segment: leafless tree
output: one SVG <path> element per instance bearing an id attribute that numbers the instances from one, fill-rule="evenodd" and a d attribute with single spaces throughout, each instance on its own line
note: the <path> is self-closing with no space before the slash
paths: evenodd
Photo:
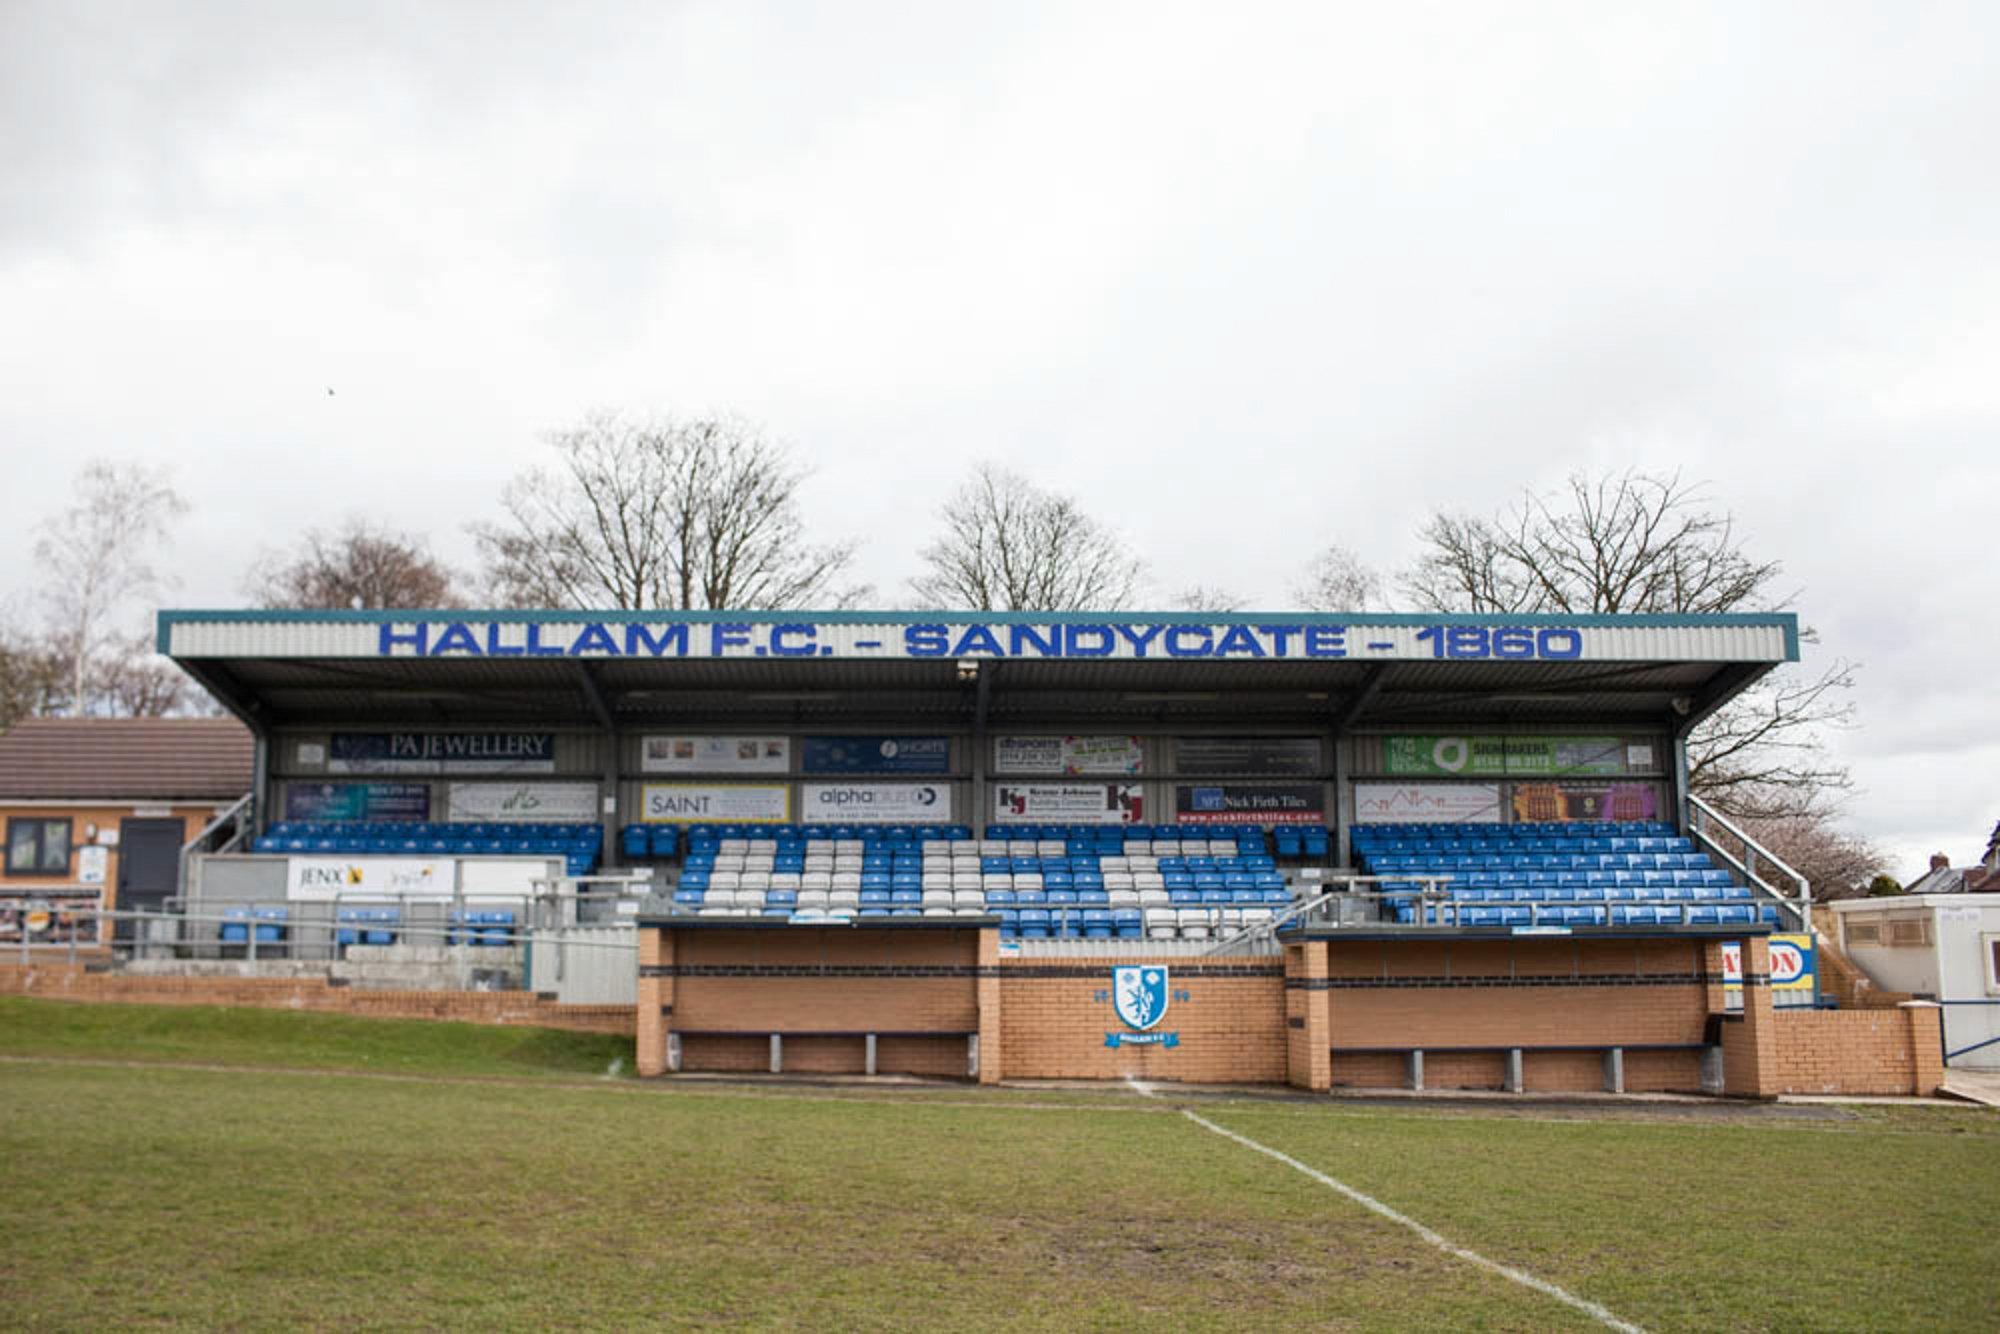
<path id="1" fill-rule="evenodd" d="M 188 508 L 163 471 L 139 465 L 92 461 L 78 474 L 71 507 L 39 525 L 35 553 L 49 630 L 48 643 L 63 664 L 68 680 L 71 711 L 80 715 L 92 711 L 93 661 L 130 631 L 120 618 L 134 611 L 134 603 L 157 594 L 172 581 L 155 562 L 157 549 L 166 542 L 172 523 Z"/>
<path id="2" fill-rule="evenodd" d="M 868 595 L 866 588 L 841 586 L 854 557 L 854 544 L 815 545 L 807 541 L 799 489 L 804 476 L 783 448 L 746 425 L 729 421 L 628 420 L 599 413 L 548 438 L 560 461 L 551 469 L 535 469 L 511 482 L 503 495 L 504 522 L 474 526 L 490 591 L 502 605 L 626 609 L 755 609 L 853 606 Z"/>
<path id="3" fill-rule="evenodd" d="M 940 510 L 945 531 L 920 552 L 928 570 L 909 582 L 922 607 L 992 611 L 1128 610 L 1137 592 L 1141 566 L 1113 532 L 1083 512 L 1072 498 L 1041 490 L 1018 475 L 989 463 L 980 465 Z"/>
<path id="4" fill-rule="evenodd" d="M 1244 601 L 1230 590 L 1215 586 L 1196 584 L 1182 589 L 1171 597 L 1169 604 L 1172 609 L 1186 612 L 1227 614 L 1244 610 Z"/>
<path id="5" fill-rule="evenodd" d="M 1713 507 L 1702 487 L 1668 476 L 1631 471 L 1604 477 L 1572 476 L 1564 488 L 1549 494 L 1527 492 L 1513 508 L 1492 519 L 1435 513 L 1420 532 L 1429 549 L 1398 581 L 1416 608 L 1438 612 L 1611 614 L 1628 613 L 1712 613 L 1777 609 L 1790 601 L 1774 589 L 1782 565 L 1745 554 L 1730 515 Z M 1789 669 L 1774 672 L 1703 721 L 1687 741 L 1691 789 L 1733 815 L 1770 821 L 1825 818 L 1852 778 L 1825 750 L 1824 732 L 1851 723 L 1852 664 L 1839 660 L 1810 677 Z"/>
<path id="6" fill-rule="evenodd" d="M 221 707 L 171 660 L 155 653 L 151 636 L 142 634 L 116 644 L 98 658 L 93 668 L 89 695 L 97 707 L 114 716 L 145 717 L 215 715 Z"/>
<path id="7" fill-rule="evenodd" d="M 21 718 L 61 712 L 67 706 L 69 679 L 63 663 L 43 645 L 23 636 L 0 633 L 0 731 L 4 731 Z"/>
<path id="8" fill-rule="evenodd" d="M 1834 812 L 1824 809 L 1787 809 L 1796 804 L 1796 798 L 1783 791 L 1769 794 L 1764 804 L 1771 813 L 1744 818 L 1743 827 L 1758 843 L 1808 879 L 1815 899 L 1822 901 L 1867 895 L 1875 878 L 1882 873 L 1887 861 L 1878 847 L 1839 826 Z M 1717 830 L 1718 841 L 1740 857 L 1742 848 L 1725 834 Z"/>
<path id="9" fill-rule="evenodd" d="M 336 531 L 310 529 L 290 553 L 265 553 L 245 578 L 245 591 L 263 608 L 450 608 L 464 605 L 454 589 L 453 573 L 430 554 L 422 538 L 369 525 L 364 519 L 351 518 Z"/>
<path id="10" fill-rule="evenodd" d="M 1352 551 L 1336 543 L 1324 548 L 1307 568 L 1303 581 L 1292 590 L 1299 605 L 1308 610 L 1326 612 L 1365 612 L 1380 604 L 1383 590 L 1380 575 L 1362 562 Z"/>

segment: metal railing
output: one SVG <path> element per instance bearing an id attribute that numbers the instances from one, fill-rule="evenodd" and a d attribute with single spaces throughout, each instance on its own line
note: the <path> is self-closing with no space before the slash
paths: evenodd
<path id="1" fill-rule="evenodd" d="M 1687 799 L 1690 816 L 1689 835 L 1711 855 L 1741 876 L 1746 883 L 1762 891 L 1795 917 L 1801 930 L 1811 930 L 1811 887 L 1807 878 L 1757 842 L 1745 831 L 1700 798 L 1690 794 Z M 1796 886 L 1796 893 L 1788 894 L 1757 872 L 1761 862 Z M 1711 826 L 1721 830 L 1743 850 L 1740 858 L 1710 833 Z"/>
<path id="2" fill-rule="evenodd" d="M 22 930 L 16 939 L 0 943 L 0 957 L 24 965 L 59 957 L 73 964 L 109 954 L 115 959 L 286 961 L 332 964 L 344 958 L 371 933 L 390 935 L 396 945 L 431 943 L 464 949 L 532 950 L 538 941 L 557 941 L 565 947 L 637 951 L 637 941 L 571 936 L 565 927 L 538 926 L 528 915 L 529 900 L 476 899 L 454 908 L 449 900 L 377 900 L 304 904 L 263 902 L 213 903 L 198 911 L 176 906 L 156 911 L 72 907 L 61 911 L 76 928 L 54 936 Z M 341 918 L 343 910 L 396 909 L 393 922 Z M 503 913 L 513 916 L 511 924 L 469 919 Z M 617 899 L 618 895 L 586 894 L 573 897 L 589 900 Z M 241 928 L 241 939 L 224 939 L 229 928 Z M 130 935 L 115 931 L 118 923 L 132 923 Z"/>

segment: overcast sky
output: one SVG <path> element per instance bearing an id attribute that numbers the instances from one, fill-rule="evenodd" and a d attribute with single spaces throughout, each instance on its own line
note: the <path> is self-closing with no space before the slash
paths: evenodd
<path id="1" fill-rule="evenodd" d="M 1414 556 L 1416 527 L 1436 507 L 1485 513 L 1577 470 L 1679 469 L 1736 514 L 1750 554 L 1780 560 L 1823 657 L 1860 662 L 1859 726 L 1835 742 L 1861 784 L 1850 817 L 1908 879 L 1935 848 L 1972 861 L 2000 812 L 1993 517 L 2000 494 L 1999 6 L 1988 4 L 1286 5 L 222 4 L 0 2 L 0 436 L 9 522 L 0 534 L 0 600 L 17 624 L 34 619 L 31 522 L 60 508 L 79 462 L 96 456 L 165 462 L 194 506 L 177 531 L 175 606 L 236 606 L 254 554 L 354 514 L 427 535 L 440 556 L 470 565 L 466 523 L 493 514 L 502 484 L 545 452 L 540 436 L 594 408 L 749 416 L 815 467 L 806 491 L 818 537 L 861 540 L 861 575 L 899 606 L 939 501 L 983 458 L 1075 496 L 1147 558 L 1156 600 L 1196 583 L 1274 607 L 1329 539 L 1390 570 Z"/>

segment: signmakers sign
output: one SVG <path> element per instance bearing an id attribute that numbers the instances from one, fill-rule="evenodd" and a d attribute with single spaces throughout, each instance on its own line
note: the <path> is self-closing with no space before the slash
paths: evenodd
<path id="1" fill-rule="evenodd" d="M 1385 771 L 1401 775 L 1614 775 L 1629 772 L 1635 759 L 1651 763 L 1651 746 L 1610 737 L 1537 736 L 1390 736 L 1383 738 Z"/>
<path id="2" fill-rule="evenodd" d="M 803 771 L 818 774 L 859 773 L 868 774 L 944 774 L 950 772 L 950 739 L 943 737 L 852 736 L 848 737 L 808 737 L 802 741 Z"/>
<path id="3" fill-rule="evenodd" d="M 589 782 L 525 782 L 517 783 L 451 783 L 448 794 L 447 819 L 456 822 L 595 822 L 599 817 L 597 807 L 597 786 Z"/>
<path id="4" fill-rule="evenodd" d="M 641 770 L 650 773 L 788 773 L 790 766 L 790 744 L 788 738 L 772 736 L 657 736 L 647 736 L 642 741 Z"/>
<path id="5" fill-rule="evenodd" d="M 449 897 L 454 891 L 454 863 L 451 859 L 361 858 L 356 859 L 295 857 L 287 861 L 287 897 L 294 901 L 330 901 L 342 897 Z"/>
<path id="6" fill-rule="evenodd" d="M 786 823 L 789 818 L 789 787 L 785 785 L 713 785 L 674 783 L 654 783 L 642 787 L 644 821 L 667 823 Z"/>
<path id="7" fill-rule="evenodd" d="M 1355 819 L 1357 823 L 1500 823 L 1502 809 L 1500 784 L 1440 783 L 1355 783 Z"/>
<path id="8" fill-rule="evenodd" d="M 1117 1016 L 1127 1027 L 1127 1031 L 1108 1032 L 1105 1036 L 1105 1046 L 1112 1048 L 1134 1045 L 1156 1045 L 1169 1049 L 1179 1045 L 1179 1033 L 1171 1031 L 1152 1031 L 1168 1013 L 1172 997 L 1168 969 L 1165 965 L 1116 966 L 1112 970 L 1111 999 Z"/>
<path id="9" fill-rule="evenodd" d="M 1324 823 L 1323 790 L 1318 784 L 1275 786 L 1180 786 L 1176 788 L 1176 822 L 1187 824 L 1252 823 Z"/>
<path id="10" fill-rule="evenodd" d="M 902 823 L 933 823 L 951 820 L 950 786 L 942 783 L 805 783 L 801 794 L 801 818 L 807 822 L 826 823 L 867 822 Z"/>
<path id="11" fill-rule="evenodd" d="M 995 743 L 995 770 L 1000 773 L 1063 775 L 1114 774 L 1136 775 L 1143 770 L 1143 747 L 1140 737 L 1119 735 L 1079 736 L 1000 736 Z"/>
<path id="12" fill-rule="evenodd" d="M 1143 792 L 1139 784 L 1017 784 L 998 784 L 994 790 L 994 813 L 996 820 L 1061 823 L 1131 824 L 1143 822 Z"/>
<path id="13" fill-rule="evenodd" d="M 286 788 L 285 819 L 297 821 L 428 821 L 430 811 L 430 786 L 422 783 L 293 783 Z"/>
<path id="14" fill-rule="evenodd" d="M 361 774 L 390 773 L 429 774 L 460 772 L 554 772 L 555 741 L 553 733 L 336 733 L 331 738 L 328 772 Z"/>

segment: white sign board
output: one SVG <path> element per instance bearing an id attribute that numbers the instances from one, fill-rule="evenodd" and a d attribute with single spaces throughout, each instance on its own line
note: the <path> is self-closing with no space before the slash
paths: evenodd
<path id="1" fill-rule="evenodd" d="M 643 786 L 644 820 L 651 822 L 680 823 L 786 823 L 789 818 L 789 788 L 785 785 L 716 785 L 673 783 L 656 783 Z"/>
<path id="2" fill-rule="evenodd" d="M 1140 784 L 1019 784 L 998 784 L 994 791 L 994 818 L 1000 821 L 1067 823 L 1127 824 L 1143 822 L 1143 790 Z"/>
<path id="3" fill-rule="evenodd" d="M 454 891 L 454 860 L 441 858 L 316 857 L 294 857 L 287 860 L 287 897 L 294 901 L 330 901 L 342 897 L 450 897 Z"/>
<path id="4" fill-rule="evenodd" d="M 588 782 L 529 782 L 509 783 L 456 783 L 449 784 L 446 819 L 456 822 L 595 822 L 598 817 L 598 792 L 596 784 Z"/>
<path id="5" fill-rule="evenodd" d="M 1060 736 L 1006 736 L 995 738 L 995 771 L 1001 773 L 1068 775 L 1107 774 L 1139 774 L 1143 766 L 1143 748 L 1140 737 L 1125 735 L 1068 735 Z"/>
<path id="6" fill-rule="evenodd" d="M 106 881 L 108 865 L 108 849 L 102 846 L 86 845 L 78 850 L 78 882 L 84 884 L 102 884 Z"/>
<path id="7" fill-rule="evenodd" d="M 951 789 L 946 783 L 855 782 L 851 783 L 804 783 L 801 795 L 801 820 L 814 823 L 890 823 L 929 824 L 950 821 L 952 804 Z"/>
<path id="8" fill-rule="evenodd" d="M 1408 783 L 1359 783 L 1355 787 L 1355 823 L 1500 823 L 1502 810 L 1500 784 Z"/>
<path id="9" fill-rule="evenodd" d="M 649 773 L 750 773 L 783 774 L 790 771 L 790 750 L 788 738 L 771 736 L 653 735 L 642 738 L 641 769 Z"/>

